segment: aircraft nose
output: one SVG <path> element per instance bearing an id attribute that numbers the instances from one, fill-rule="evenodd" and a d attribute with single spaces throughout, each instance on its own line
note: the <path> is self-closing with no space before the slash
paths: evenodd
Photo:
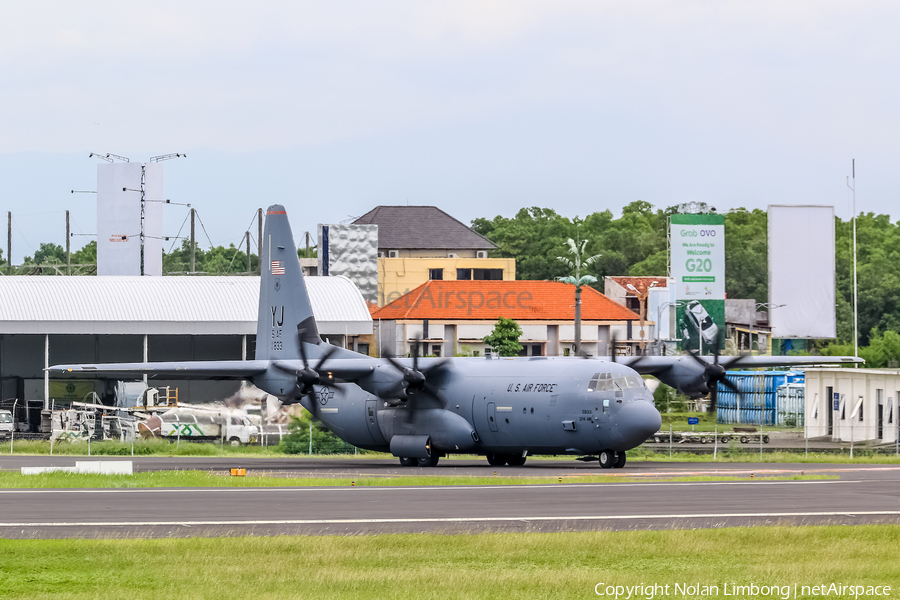
<path id="1" fill-rule="evenodd" d="M 637 400 L 626 404 L 619 410 L 617 422 L 620 435 L 629 447 L 634 447 L 642 443 L 661 428 L 661 416 L 651 401 Z"/>

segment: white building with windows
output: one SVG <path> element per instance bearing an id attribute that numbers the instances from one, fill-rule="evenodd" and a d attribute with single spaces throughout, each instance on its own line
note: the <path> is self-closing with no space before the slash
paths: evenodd
<path id="1" fill-rule="evenodd" d="M 897 443 L 900 423 L 900 412 L 897 401 L 900 396 L 900 370 L 891 369 L 815 368 L 805 370 L 805 386 L 806 417 L 805 436 L 810 437 L 830 437 L 833 441 L 883 443 Z"/>

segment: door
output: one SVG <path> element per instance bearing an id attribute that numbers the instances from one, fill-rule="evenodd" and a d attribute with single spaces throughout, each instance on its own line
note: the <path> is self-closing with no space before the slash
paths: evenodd
<path id="1" fill-rule="evenodd" d="M 883 389 L 876 389 L 876 400 L 877 404 L 876 408 L 877 412 L 877 439 L 884 439 L 884 408 Z"/>
<path id="2" fill-rule="evenodd" d="M 384 445 L 387 443 L 383 436 L 377 421 L 376 404 L 376 400 L 371 399 L 366 401 L 366 419 L 368 431 L 376 444 L 380 445 Z"/>
<path id="3" fill-rule="evenodd" d="M 833 429 L 834 409 L 833 402 L 834 396 L 833 391 L 833 387 L 826 387 L 826 399 L 827 405 L 826 409 L 827 417 L 827 436 L 833 436 Z"/>
<path id="4" fill-rule="evenodd" d="M 487 405 L 487 417 L 489 426 L 491 431 L 496 432 L 498 431 L 498 426 L 496 420 L 496 406 L 494 402 L 489 402 Z"/>

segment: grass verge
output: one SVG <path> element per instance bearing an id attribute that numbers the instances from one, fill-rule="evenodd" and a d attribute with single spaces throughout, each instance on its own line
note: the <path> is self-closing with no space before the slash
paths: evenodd
<path id="1" fill-rule="evenodd" d="M 722 597 L 724 585 L 788 586 L 789 596 L 737 594 L 732 599 L 794 597 L 793 586 L 798 585 L 797 598 L 812 597 L 800 587 L 834 583 L 854 585 L 891 585 L 893 597 L 897 585 L 896 548 L 900 526 L 844 527 L 774 527 L 697 530 L 464 535 L 412 534 L 401 535 L 97 540 L 0 540 L 0 583 L 5 598 L 115 599 L 122 598 L 160 599 L 185 598 L 220 600 L 232 598 L 278 599 L 341 598 L 493 599 L 498 598 L 560 599 L 596 597 L 595 586 L 669 585 L 669 592 L 653 598 L 695 598 L 700 594 L 679 594 L 675 584 L 717 585 Z M 837 594 L 832 598 L 851 598 L 851 594 Z"/>
<path id="2" fill-rule="evenodd" d="M 437 476 L 351 477 L 287 477 L 257 476 L 235 477 L 201 471 L 154 471 L 125 475 L 80 474 L 61 472 L 25 476 L 15 472 L 0 472 L 0 489 L 120 488 L 242 487 L 359 486 L 445 486 L 468 485 L 522 485 L 572 483 L 601 483 L 663 481 L 667 482 L 726 481 L 751 481 L 750 473 L 743 477 L 723 476 L 697 476 L 653 478 L 634 478 L 624 474 L 595 475 L 558 477 L 480 477 Z M 752 481 L 779 480 L 808 480 L 837 479 L 837 476 L 807 475 L 753 477 Z"/>

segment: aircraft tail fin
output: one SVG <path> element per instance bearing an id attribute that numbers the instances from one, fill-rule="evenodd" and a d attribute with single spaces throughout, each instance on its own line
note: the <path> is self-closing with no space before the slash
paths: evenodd
<path id="1" fill-rule="evenodd" d="M 272 205 L 267 210 L 263 238 L 257 338 L 255 359 L 260 360 L 285 360 L 301 358 L 300 342 L 317 345 L 321 342 L 312 309 L 289 222 L 284 207 L 280 205 Z"/>

